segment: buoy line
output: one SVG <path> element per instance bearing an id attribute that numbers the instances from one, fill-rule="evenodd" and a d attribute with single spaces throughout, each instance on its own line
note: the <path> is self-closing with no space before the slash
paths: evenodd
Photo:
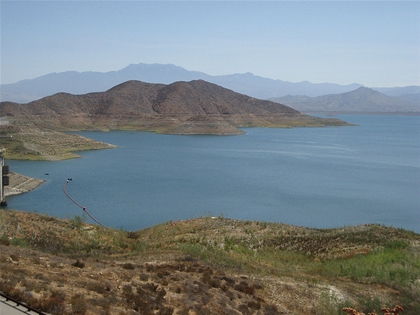
<path id="1" fill-rule="evenodd" d="M 83 206 L 80 204 L 70 196 L 67 192 L 66 187 L 67 185 L 71 179 L 67 179 L 66 182 L 63 187 L 63 190 L 67 197 L 74 203 L 79 207 L 94 221 L 98 224 L 102 226 L 103 227 L 107 228 L 106 226 L 101 223 L 91 215 L 91 213 L 87 210 L 85 206 Z"/>

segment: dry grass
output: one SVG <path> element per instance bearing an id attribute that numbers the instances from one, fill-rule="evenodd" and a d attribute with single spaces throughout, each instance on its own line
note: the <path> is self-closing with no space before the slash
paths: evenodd
<path id="1" fill-rule="evenodd" d="M 167 223 L 136 232 L 108 229 L 86 224 L 78 216 L 71 220 L 63 220 L 42 215 L 13 211 L 0 211 L 0 289 L 39 308 L 54 314 L 146 314 L 154 312 L 162 314 L 228 314 L 341 314 L 344 306 L 367 312 L 378 312 L 386 305 L 399 304 L 404 306 L 406 315 L 416 314 L 420 303 L 420 263 L 420 235 L 411 232 L 374 225 L 325 230 L 308 229 L 279 224 L 208 217 Z"/>

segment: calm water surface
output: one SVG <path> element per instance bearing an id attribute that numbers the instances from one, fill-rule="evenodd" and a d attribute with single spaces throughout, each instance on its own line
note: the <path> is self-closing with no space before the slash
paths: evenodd
<path id="1" fill-rule="evenodd" d="M 322 228 L 369 223 L 377 223 L 420 232 L 420 116 L 357 116 L 349 115 L 338 118 L 360 125 L 354 127 L 275 129 L 256 128 L 246 129 L 246 136 L 189 136 L 159 135 L 143 132 L 80 132 L 85 136 L 117 145 L 118 149 L 82 152 L 83 158 L 57 162 L 7 161 L 13 171 L 37 178 L 47 179 L 46 183 L 30 193 L 8 198 L 8 208 L 39 212 L 59 217 L 70 218 L 83 214 L 82 210 L 72 203 L 62 191 L 68 177 L 72 178 L 67 187 L 68 193 L 91 212 L 99 221 L 108 226 L 130 230 L 136 230 L 171 220 L 186 219 L 207 215 L 222 216 L 239 219 L 267 221 Z"/>

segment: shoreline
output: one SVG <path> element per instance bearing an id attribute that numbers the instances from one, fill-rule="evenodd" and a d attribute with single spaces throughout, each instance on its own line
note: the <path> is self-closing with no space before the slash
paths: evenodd
<path id="1" fill-rule="evenodd" d="M 4 188 L 5 193 L 5 197 L 22 194 L 30 191 L 33 190 L 45 182 L 45 180 L 38 179 L 30 177 L 20 174 L 14 172 L 10 172 L 9 177 L 10 175 L 10 184 Z"/>

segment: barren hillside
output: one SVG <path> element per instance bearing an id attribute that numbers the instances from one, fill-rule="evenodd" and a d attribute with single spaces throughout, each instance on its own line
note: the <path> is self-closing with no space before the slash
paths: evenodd
<path id="1" fill-rule="evenodd" d="M 245 126 L 284 127 L 307 126 L 347 125 L 338 119 L 322 119 L 302 114 L 291 108 L 274 102 L 256 99 L 201 80 L 188 82 L 177 82 L 167 85 L 146 83 L 138 81 L 128 81 L 112 88 L 105 92 L 80 95 L 73 95 L 65 93 L 60 93 L 26 104 L 19 104 L 8 102 L 0 102 L 0 117 L 6 116 L 11 121 L 30 121 L 40 127 L 46 127 L 56 130 L 83 129 L 130 129 L 149 130 L 167 133 L 222 134 L 238 134 L 243 133 L 236 127 Z M 183 128 L 184 123 L 188 123 L 188 128 Z"/>

